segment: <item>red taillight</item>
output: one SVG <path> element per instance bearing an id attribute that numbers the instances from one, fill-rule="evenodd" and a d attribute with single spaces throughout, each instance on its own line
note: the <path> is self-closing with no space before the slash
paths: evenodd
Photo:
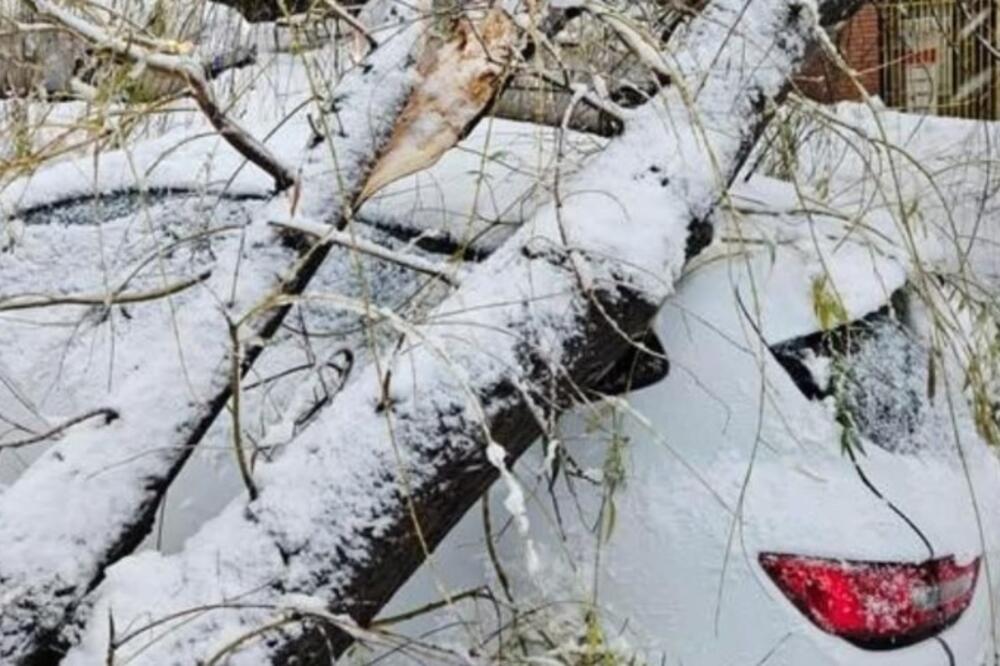
<path id="1" fill-rule="evenodd" d="M 958 619 L 972 601 L 979 570 L 979 557 L 966 564 L 957 564 L 953 556 L 918 563 L 863 562 L 767 553 L 760 555 L 760 564 L 791 602 L 821 629 L 865 649 L 889 649 L 903 647 L 937 634 Z"/>

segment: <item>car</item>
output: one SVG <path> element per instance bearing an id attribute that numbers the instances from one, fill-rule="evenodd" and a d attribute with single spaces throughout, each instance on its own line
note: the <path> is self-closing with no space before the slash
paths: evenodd
<path id="1" fill-rule="evenodd" d="M 628 395 L 580 407 L 562 420 L 559 436 L 522 461 L 516 469 L 531 498 L 525 513 L 532 527 L 523 535 L 504 527 L 503 491 L 494 493 L 488 557 L 480 514 L 472 511 L 415 579 L 396 597 L 388 617 L 462 590 L 490 589 L 489 595 L 397 630 L 413 640 L 483 649 L 479 627 L 495 607 L 518 608 L 494 630 L 517 634 L 540 609 L 561 608 L 546 622 L 540 655 L 590 650 L 596 634 L 616 657 L 579 663 L 705 666 L 994 666 L 998 663 L 995 606 L 1000 545 L 1000 463 L 980 435 L 963 391 L 962 360 L 932 341 L 940 333 L 933 324 L 947 312 L 957 327 L 963 316 L 941 288 L 925 294 L 898 264 L 848 243 L 826 257 L 794 244 L 728 256 L 717 249 L 693 265 L 653 326 L 671 367 L 668 375 Z M 431 663 L 398 645 L 389 663 Z M 583 628 L 561 643 L 551 625 L 574 625 Z"/>

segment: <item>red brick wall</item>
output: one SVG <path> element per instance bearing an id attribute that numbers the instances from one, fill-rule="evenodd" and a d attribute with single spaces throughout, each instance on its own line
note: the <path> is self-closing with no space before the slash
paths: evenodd
<path id="1" fill-rule="evenodd" d="M 838 47 L 846 62 L 858 75 L 858 81 L 871 94 L 880 95 L 880 33 L 879 14 L 874 4 L 867 4 L 842 28 L 837 40 Z M 854 81 L 825 56 L 821 56 L 808 63 L 797 82 L 800 90 L 809 97 L 824 102 L 860 99 L 861 95 Z"/>

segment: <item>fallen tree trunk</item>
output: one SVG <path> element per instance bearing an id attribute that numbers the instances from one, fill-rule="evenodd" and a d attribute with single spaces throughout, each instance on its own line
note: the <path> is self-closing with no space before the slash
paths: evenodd
<path id="1" fill-rule="evenodd" d="M 331 239 L 322 238 L 291 256 L 268 230 L 269 242 L 256 249 L 266 260 L 242 259 L 243 240 L 214 252 L 225 256 L 219 283 L 208 283 L 202 302 L 187 303 L 184 312 L 198 323 L 187 332 L 198 339 L 197 354 L 179 348 L 179 367 L 135 367 L 132 376 L 148 372 L 165 379 L 165 389 L 156 395 L 129 396 L 129 413 L 118 411 L 124 423 L 101 436 L 123 438 L 125 446 L 95 449 L 92 437 L 66 437 L 0 497 L 0 533 L 20 545 L 0 560 L 0 574 L 6 603 L 0 616 L 0 654 L 20 663 L 57 663 L 66 637 L 57 634 L 84 594 L 101 578 L 107 565 L 133 550 L 149 529 L 159 501 L 189 455 L 231 397 L 238 421 L 235 387 L 281 324 L 291 305 L 285 300 L 304 290 L 332 248 Z M 487 12 L 480 23 L 460 22 L 454 35 L 428 52 L 423 38 L 431 12 L 425 3 L 374 2 L 369 13 L 399 31 L 337 87 L 337 96 L 321 126 L 324 135 L 313 149 L 330 152 L 330 159 L 306 154 L 302 191 L 296 190 L 283 213 L 280 199 L 267 220 L 257 220 L 258 234 L 283 217 L 316 216 L 327 221 L 332 236 L 349 224 L 354 210 L 380 186 L 434 161 L 458 139 L 469 120 L 479 115 L 502 81 L 507 59 L 513 55 L 514 25 L 500 12 Z M 218 307 L 229 270 L 245 261 L 247 275 L 226 311 Z M 30 496 L 39 504 L 29 520 L 17 515 L 16 506 Z M 69 502 L 77 510 L 60 513 L 59 502 Z M 47 553 L 47 558 L 31 559 L 28 549 Z M 161 327 L 172 338 L 177 321 Z M 428 133 L 427 118 L 435 120 L 438 131 Z M 79 31 L 96 34 L 93 27 L 80 23 Z M 196 356 L 196 368 L 185 362 L 184 355 Z M 250 475 L 244 474 L 252 497 L 255 493 Z M 150 440 L 169 445 L 150 450 Z"/>
<path id="2" fill-rule="evenodd" d="M 310 298 L 395 324 L 405 333 L 405 342 L 372 365 L 276 462 L 262 466 L 256 479 L 260 495 L 253 501 L 238 500 L 194 537 L 177 557 L 146 553 L 119 562 L 93 596 L 82 641 L 64 663 L 84 665 L 107 653 L 151 664 L 192 664 L 231 652 L 232 663 L 324 664 L 341 652 L 490 484 L 501 476 L 512 494 L 520 491 L 507 468 L 563 409 L 595 383 L 642 336 L 687 259 L 701 249 L 710 237 L 709 219 L 819 34 L 812 4 L 793 0 L 749 5 L 737 0 L 718 0 L 680 36 L 674 85 L 629 119 L 624 132 L 574 182 L 560 184 L 555 202 L 517 233 L 424 322 L 416 326 L 383 311 L 335 295 L 313 294 Z M 829 0 L 819 4 L 824 20 L 844 16 L 857 6 L 857 0 Z M 132 627 L 126 637 L 113 634 L 121 626 Z"/>
<path id="3" fill-rule="evenodd" d="M 646 86 L 637 87 L 626 68 L 624 79 L 627 83 L 616 89 L 607 91 L 608 99 L 602 99 L 592 92 L 586 92 L 589 83 L 571 77 L 569 72 L 561 71 L 558 63 L 543 61 L 541 71 L 529 71 L 514 77 L 490 110 L 490 115 L 499 118 L 565 128 L 611 138 L 622 131 L 624 123 L 623 114 L 626 109 L 642 105 L 660 88 L 661 82 L 650 81 Z M 665 40 L 683 23 L 683 17 L 704 4 L 703 0 L 698 0 L 685 9 L 672 9 L 671 17 L 658 33 L 658 39 Z M 839 11 L 832 11 L 823 17 L 823 25 L 829 32 L 836 34 L 845 16 Z M 811 54 L 810 59 L 801 69 L 809 72 L 829 58 L 821 49 Z M 559 17 L 557 30 L 564 27 L 565 22 L 577 16 L 582 9 L 564 11 Z M 634 53 L 624 59 L 630 68 L 642 67 L 642 62 Z"/>
<path id="4" fill-rule="evenodd" d="M 525 75 L 514 79 L 490 110 L 490 115 L 499 118 L 565 128 L 607 137 L 615 136 L 621 132 L 623 125 L 622 119 L 610 103 L 576 95 L 567 86 L 557 86 L 550 82 L 540 80 L 536 77 Z"/>

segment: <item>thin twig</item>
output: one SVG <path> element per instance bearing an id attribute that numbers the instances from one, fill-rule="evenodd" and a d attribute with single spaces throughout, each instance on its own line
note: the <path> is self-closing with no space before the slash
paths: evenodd
<path id="1" fill-rule="evenodd" d="M 322 242 L 339 246 L 352 250 L 405 267 L 417 272 L 435 277 L 453 287 L 459 286 L 460 281 L 448 267 L 439 265 L 414 256 L 395 251 L 373 242 L 354 237 L 342 231 L 338 231 L 334 226 L 315 222 L 297 221 L 295 222 L 271 222 L 270 225 L 316 237 Z"/>
<path id="2" fill-rule="evenodd" d="M 355 17 L 335 0 L 323 0 L 325 5 L 331 12 L 335 16 L 346 23 L 367 40 L 373 50 L 379 46 L 378 42 L 368 29 Z"/>
<path id="3" fill-rule="evenodd" d="M 456 602 L 467 599 L 492 598 L 487 593 L 488 588 L 481 586 L 452 595 L 448 598 L 435 601 L 399 614 L 373 621 L 370 626 L 371 629 L 378 629 L 407 621 L 455 604 Z"/>
<path id="4" fill-rule="evenodd" d="M 254 501 L 259 494 L 249 467 L 242 442 L 241 409 L 242 348 L 239 336 L 239 324 L 229 321 L 229 333 L 232 346 L 230 373 L 231 392 L 232 440 L 237 463 L 242 480 L 247 489 L 250 501 Z"/>
<path id="5" fill-rule="evenodd" d="M 13 296 L 0 299 L 0 312 L 33 309 L 47 307 L 68 305 L 87 306 L 105 306 L 131 304 L 155 300 L 177 294 L 205 281 L 211 276 L 211 271 L 207 271 L 197 276 L 156 290 L 119 294 L 104 295 L 100 294 L 86 294 L 55 296 Z"/>
<path id="6" fill-rule="evenodd" d="M 109 408 L 99 408 L 70 419 L 46 432 L 32 437 L 0 444 L 0 450 L 9 449 L 17 449 L 36 444 L 57 436 L 61 434 L 68 429 L 87 420 L 101 416 L 105 417 L 105 425 L 119 418 L 119 414 L 116 410 Z"/>

